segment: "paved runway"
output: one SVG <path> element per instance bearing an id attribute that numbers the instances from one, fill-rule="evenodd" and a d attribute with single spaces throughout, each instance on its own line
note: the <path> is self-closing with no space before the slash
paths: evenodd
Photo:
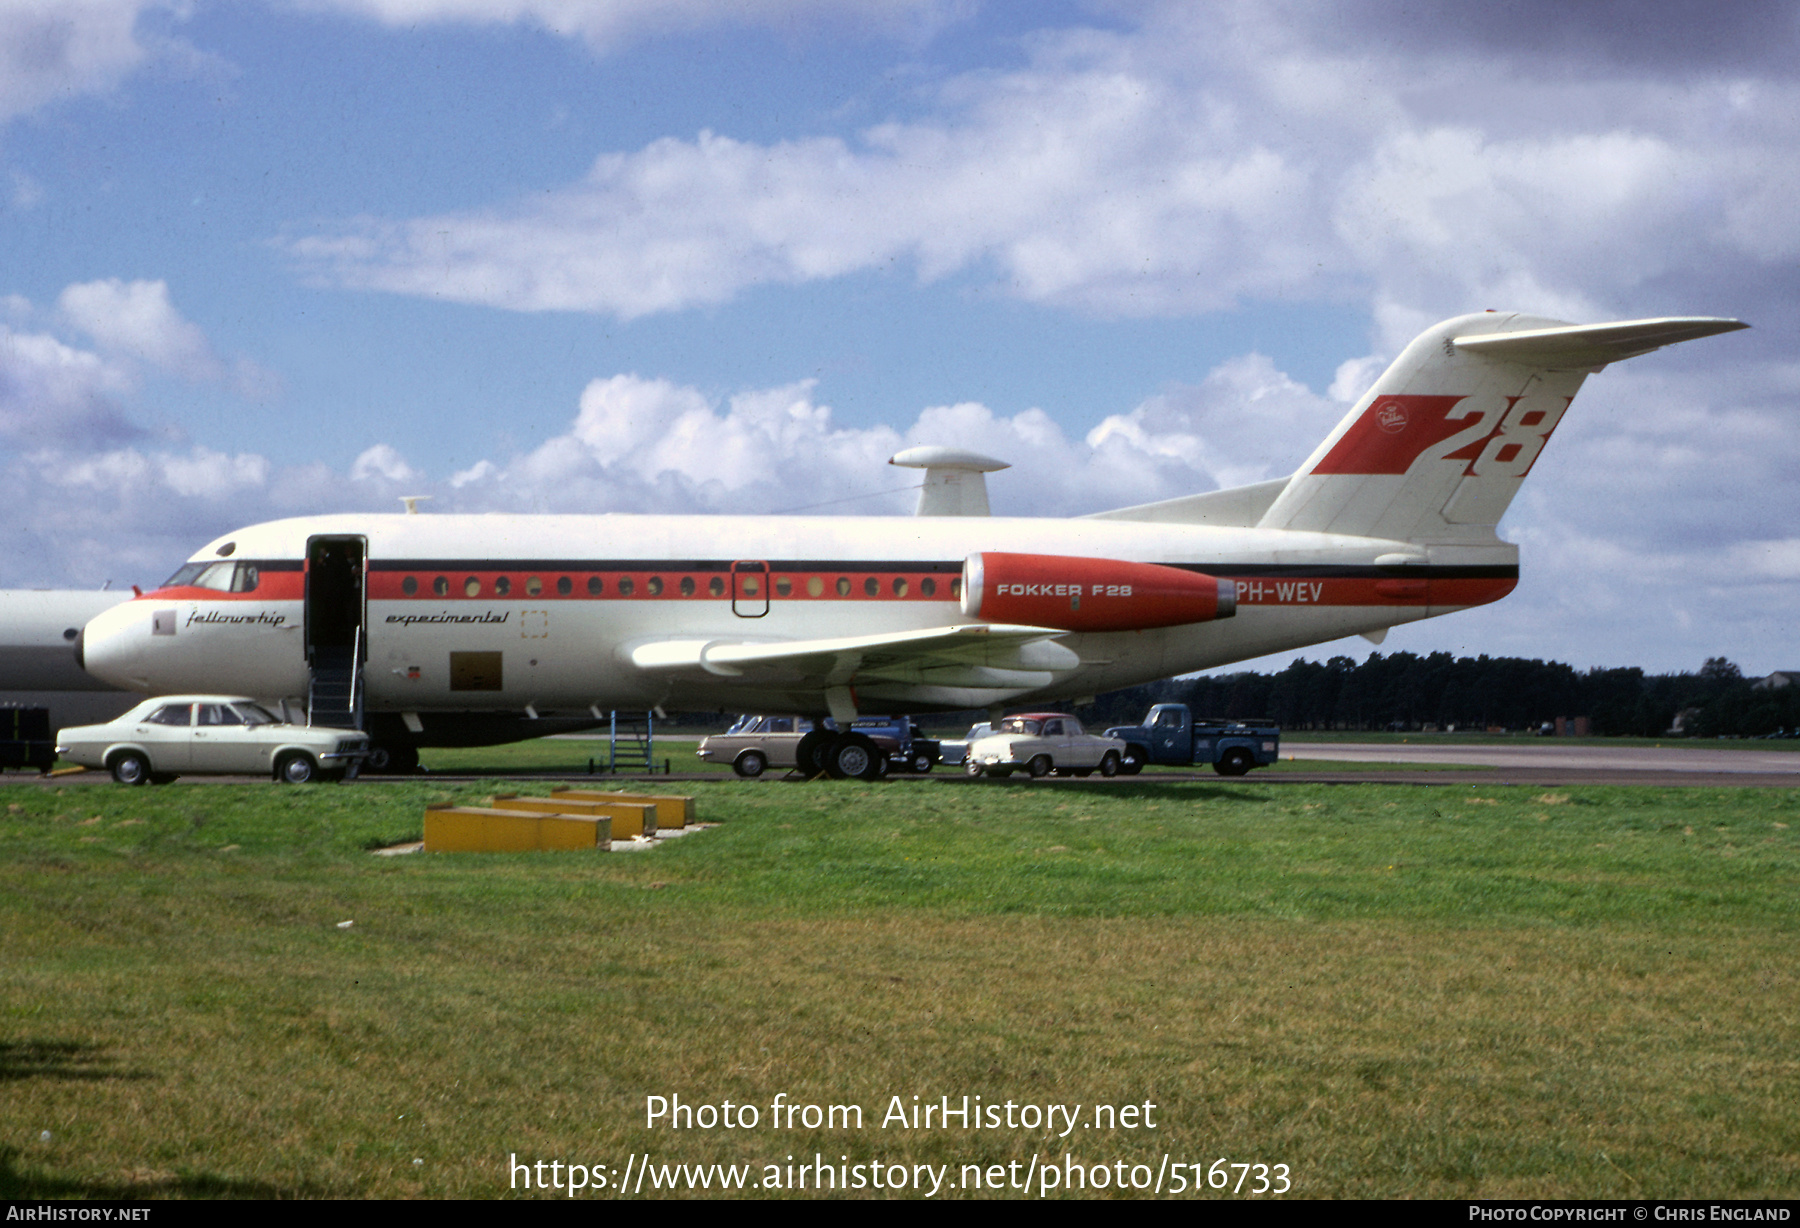
<path id="1" fill-rule="evenodd" d="M 1800 787 L 1800 750 L 1764 750 L 1686 745 L 1655 747 L 1617 747 L 1530 742 L 1517 745 L 1402 743 L 1304 743 L 1284 742 L 1281 756 L 1297 761 L 1406 765 L 1410 770 L 1390 773 L 1367 769 L 1345 772 L 1289 773 L 1287 778 L 1443 783 L 1455 780 L 1470 783 L 1572 784 L 1587 783 Z M 1418 768 L 1443 770 L 1444 777 Z"/>

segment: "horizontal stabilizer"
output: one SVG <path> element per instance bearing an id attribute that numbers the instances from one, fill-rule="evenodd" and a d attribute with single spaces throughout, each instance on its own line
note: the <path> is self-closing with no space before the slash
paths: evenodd
<path id="1" fill-rule="evenodd" d="M 1637 356 L 1668 345 L 1750 327 L 1739 320 L 1707 317 L 1670 317 L 1587 325 L 1575 325 L 1519 331 L 1460 335 L 1452 339 L 1458 349 L 1508 361 L 1527 363 L 1553 370 L 1593 368 Z"/>

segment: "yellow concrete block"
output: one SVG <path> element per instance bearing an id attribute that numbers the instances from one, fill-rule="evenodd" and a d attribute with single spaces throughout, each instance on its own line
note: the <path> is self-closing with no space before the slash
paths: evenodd
<path id="1" fill-rule="evenodd" d="M 657 829 L 677 829 L 697 821 L 694 796 L 653 795 L 566 788 L 552 789 L 552 798 L 585 799 L 655 804 L 656 810 Z"/>
<path id="2" fill-rule="evenodd" d="M 424 847 L 427 852 L 473 851 L 478 852 L 512 852 L 557 850 L 606 850 L 612 838 L 610 818 L 602 816 L 541 813 L 537 811 L 451 806 L 431 806 L 425 812 Z"/>
<path id="3" fill-rule="evenodd" d="M 570 797 L 566 794 L 554 795 L 550 798 L 536 798 L 519 795 L 501 794 L 493 798 L 495 805 L 509 809 L 526 810 L 541 813 L 560 813 L 605 816 L 611 819 L 614 838 L 623 839 L 644 835 L 654 836 L 660 825 L 655 806 L 642 802 L 628 802 L 610 798 L 603 800 Z"/>

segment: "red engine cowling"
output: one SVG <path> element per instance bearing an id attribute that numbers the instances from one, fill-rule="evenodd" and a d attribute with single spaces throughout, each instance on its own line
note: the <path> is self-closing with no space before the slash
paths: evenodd
<path id="1" fill-rule="evenodd" d="M 1140 630 L 1204 622 L 1235 615 L 1236 583 L 1205 574 L 1161 565 L 1097 558 L 985 552 L 967 556 L 963 571 L 961 607 L 965 615 L 993 622 L 1017 623 L 1076 631 L 1117 631 Z"/>

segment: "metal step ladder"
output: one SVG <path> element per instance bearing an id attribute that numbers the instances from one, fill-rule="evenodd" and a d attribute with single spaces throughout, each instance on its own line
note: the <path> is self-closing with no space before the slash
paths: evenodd
<path id="1" fill-rule="evenodd" d="M 616 773 L 621 770 L 654 773 L 654 714 L 646 711 L 640 721 L 635 714 L 622 714 L 615 710 L 610 713 L 609 740 L 609 772 Z"/>
<path id="2" fill-rule="evenodd" d="M 362 676 L 360 665 L 362 631 L 359 627 L 353 644 L 348 647 L 315 647 L 308 698 L 308 726 L 314 726 L 360 730 L 364 727 Z"/>

